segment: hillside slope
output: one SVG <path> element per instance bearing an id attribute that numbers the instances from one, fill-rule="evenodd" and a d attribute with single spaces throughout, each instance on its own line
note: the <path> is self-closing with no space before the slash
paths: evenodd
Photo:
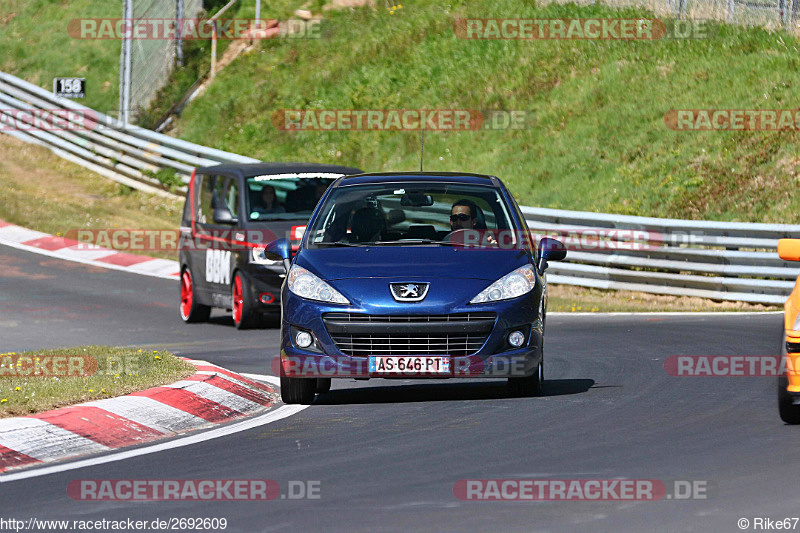
<path id="1" fill-rule="evenodd" d="M 663 117 L 670 109 L 699 108 L 771 109 L 796 107 L 800 93 L 798 41 L 786 34 L 721 25 L 709 28 L 709 39 L 644 41 L 461 40 L 454 35 L 453 24 L 458 17 L 529 17 L 546 18 L 637 17 L 654 18 L 652 13 L 634 9 L 616 10 L 601 6 L 551 5 L 540 9 L 520 0 L 487 1 L 465 0 L 442 5 L 421 2 L 405 4 L 393 12 L 383 7 L 329 13 L 330 31 L 325 38 L 266 41 L 222 72 L 208 92 L 187 108 L 175 132 L 185 139 L 268 160 L 339 161 L 372 170 L 418 169 L 420 140 L 418 132 L 320 131 L 286 132 L 275 128 L 269 119 L 277 109 L 417 109 L 421 108 L 525 110 L 536 118 L 524 131 L 429 132 L 425 139 L 425 169 L 494 173 L 507 181 L 523 204 L 564 208 L 674 217 L 783 222 L 800 207 L 800 197 L 793 193 L 798 181 L 800 144 L 797 132 L 689 132 L 668 130 Z"/>

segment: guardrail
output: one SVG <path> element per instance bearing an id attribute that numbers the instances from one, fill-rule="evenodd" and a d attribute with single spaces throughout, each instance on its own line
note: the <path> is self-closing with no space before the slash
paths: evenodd
<path id="1" fill-rule="evenodd" d="M 800 272 L 800 264 L 781 260 L 776 252 L 778 239 L 800 237 L 800 225 L 771 224 L 681 220 L 526 207 L 520 207 L 534 233 L 561 237 L 569 247 L 567 261 L 550 264 L 549 282 L 605 289 L 628 290 L 768 304 L 783 304 L 793 287 L 795 279 Z"/>
<path id="2" fill-rule="evenodd" d="M 781 260 L 776 253 L 777 241 L 785 237 L 800 237 L 800 225 L 762 224 L 679 220 L 527 207 L 521 207 L 528 224 L 535 234 L 561 237 L 570 250 L 566 261 L 549 265 L 548 278 L 551 283 L 608 289 L 628 290 L 767 304 L 782 304 L 792 289 L 800 265 Z M 165 186 L 144 172 L 170 168 L 187 184 L 192 168 L 223 163 L 251 163 L 259 160 L 192 143 L 133 126 L 122 127 L 115 119 L 69 100 L 54 97 L 50 92 L 0 71 L 0 126 L 11 110 L 64 109 L 95 114 L 99 126 L 91 130 L 38 129 L 14 130 L 0 128 L 4 132 L 26 141 L 46 146 L 58 155 L 131 187 L 168 196 Z"/>
<path id="3" fill-rule="evenodd" d="M 174 169 L 177 175 L 187 184 L 193 167 L 227 163 L 251 163 L 259 160 L 195 144 L 131 125 L 124 127 L 116 119 L 95 111 L 68 99 L 58 98 L 48 91 L 6 73 L 0 72 L 0 130 L 24 141 L 46 146 L 59 155 L 114 180 L 137 189 L 164 195 L 169 194 L 163 184 L 144 172 L 156 172 L 161 169 Z M 55 109 L 71 110 L 93 118 L 97 123 L 93 129 L 78 129 L 79 119 L 67 120 L 76 127 L 72 129 L 11 129 L 2 127 L 4 119 L 8 121 L 14 120 L 13 110 L 29 111 Z"/>

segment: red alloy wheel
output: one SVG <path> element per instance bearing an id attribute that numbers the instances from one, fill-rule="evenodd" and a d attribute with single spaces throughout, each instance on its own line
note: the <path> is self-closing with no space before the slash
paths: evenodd
<path id="1" fill-rule="evenodd" d="M 182 275 L 181 294 L 180 312 L 183 319 L 187 320 L 191 311 L 193 300 L 193 289 L 191 275 L 188 270 L 185 270 Z"/>
<path id="2" fill-rule="evenodd" d="M 243 302 L 241 277 L 237 274 L 234 279 L 233 290 L 233 302 L 232 309 L 233 319 L 236 324 L 242 323 L 242 316 Z"/>

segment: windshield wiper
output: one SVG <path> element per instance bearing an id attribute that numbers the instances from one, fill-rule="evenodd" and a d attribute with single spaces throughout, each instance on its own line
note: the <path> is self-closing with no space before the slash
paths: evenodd
<path id="1" fill-rule="evenodd" d="M 365 244 L 355 243 L 351 243 L 340 241 L 336 241 L 332 242 L 317 242 L 312 244 L 316 246 L 330 246 L 335 247 L 333 246 L 352 247 L 362 247 L 367 245 Z"/>
<path id="2" fill-rule="evenodd" d="M 404 240 L 390 241 L 377 241 L 369 244 L 380 245 L 394 245 L 417 244 L 435 244 L 451 246 L 455 243 L 449 241 L 445 241 L 428 239 L 402 239 Z"/>

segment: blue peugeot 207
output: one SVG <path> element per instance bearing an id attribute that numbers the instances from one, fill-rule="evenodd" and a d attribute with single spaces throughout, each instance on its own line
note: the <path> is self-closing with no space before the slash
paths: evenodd
<path id="1" fill-rule="evenodd" d="M 377 173 L 346 176 L 335 181 L 317 205 L 296 255 L 284 238 L 271 243 L 265 251 L 268 257 L 282 261 L 288 273 L 282 287 L 282 314 L 280 356 L 281 395 L 285 403 L 311 403 L 316 394 L 329 391 L 332 378 L 435 378 L 486 377 L 507 378 L 512 395 L 540 395 L 544 376 L 543 344 L 548 291 L 544 274 L 548 261 L 564 259 L 566 252 L 561 242 L 543 237 L 536 247 L 519 207 L 503 183 L 497 177 L 464 173 Z"/>

